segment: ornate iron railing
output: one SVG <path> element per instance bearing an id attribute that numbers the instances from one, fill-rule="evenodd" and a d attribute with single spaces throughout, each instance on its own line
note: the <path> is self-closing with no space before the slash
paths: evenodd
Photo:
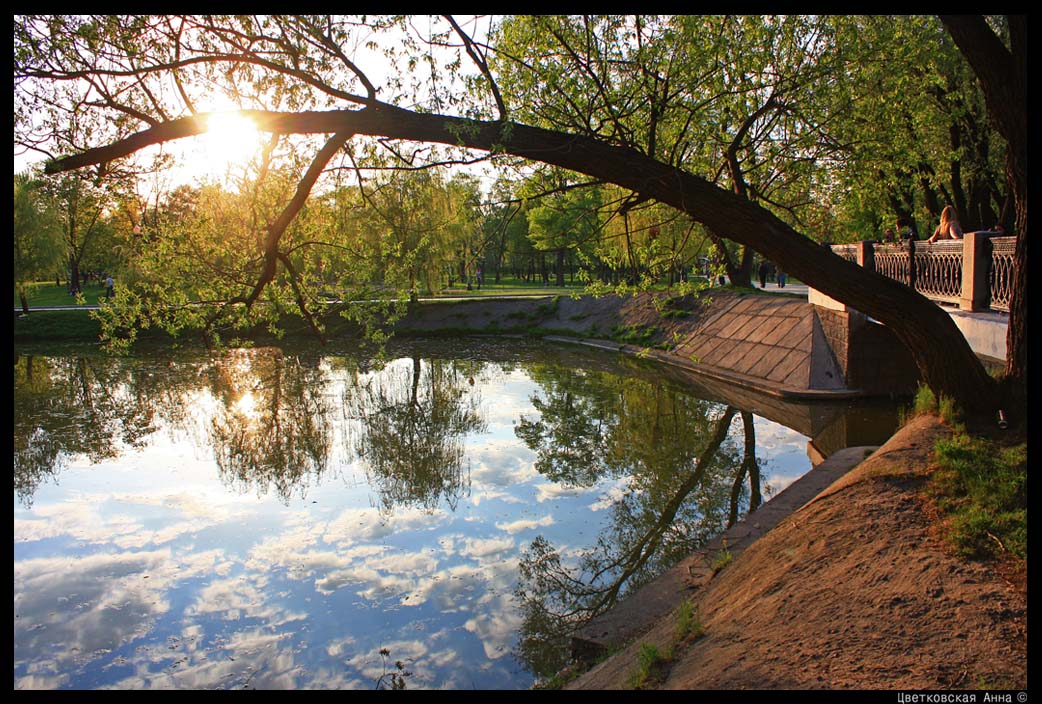
<path id="1" fill-rule="evenodd" d="M 887 244 L 879 244 L 869 241 L 831 246 L 832 251 L 839 256 L 910 286 L 932 300 L 970 310 L 990 309 L 1009 311 L 1013 281 L 1015 236 L 992 236 L 989 232 L 970 233 L 962 240 L 948 240 L 932 243 L 909 241 Z"/>
<path id="2" fill-rule="evenodd" d="M 993 237 L 990 241 L 990 259 L 989 282 L 990 308 L 1009 312 L 1013 283 L 1014 256 L 1016 237 Z"/>
<path id="3" fill-rule="evenodd" d="M 874 248 L 874 258 L 875 270 L 884 275 L 910 286 L 914 284 L 910 244 L 906 243 L 877 245 Z"/>
<path id="4" fill-rule="evenodd" d="M 914 288 L 930 299 L 941 302 L 958 304 L 962 291 L 963 242 L 958 240 L 950 240 L 931 243 L 914 243 Z"/>

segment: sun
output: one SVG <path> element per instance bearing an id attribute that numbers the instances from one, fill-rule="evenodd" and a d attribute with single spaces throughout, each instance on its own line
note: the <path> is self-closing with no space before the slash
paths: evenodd
<path id="1" fill-rule="evenodd" d="M 255 154 L 261 143 L 261 135 L 253 121 L 234 112 L 216 112 L 209 115 L 207 119 L 208 130 L 199 136 L 196 144 L 194 170 L 197 174 L 218 178 L 225 176 L 229 170 L 244 166 Z"/>

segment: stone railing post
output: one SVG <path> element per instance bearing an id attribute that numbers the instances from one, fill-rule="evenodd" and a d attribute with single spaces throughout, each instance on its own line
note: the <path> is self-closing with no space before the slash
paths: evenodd
<path id="1" fill-rule="evenodd" d="M 858 265 L 868 270 L 875 271 L 873 241 L 860 241 L 856 243 L 856 255 Z"/>
<path id="2" fill-rule="evenodd" d="M 961 293 L 959 304 L 960 310 L 973 311 L 988 310 L 990 295 L 988 278 L 989 258 L 987 247 L 989 239 L 987 234 L 976 232 L 965 232 L 963 239 Z"/>

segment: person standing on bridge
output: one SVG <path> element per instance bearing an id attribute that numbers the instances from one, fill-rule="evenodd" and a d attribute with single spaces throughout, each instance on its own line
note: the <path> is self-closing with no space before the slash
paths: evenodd
<path id="1" fill-rule="evenodd" d="M 928 244 L 933 243 L 939 239 L 948 239 L 961 240 L 963 237 L 963 232 L 960 225 L 957 214 L 953 206 L 947 204 L 942 211 L 939 224 L 932 235 L 927 241 Z"/>

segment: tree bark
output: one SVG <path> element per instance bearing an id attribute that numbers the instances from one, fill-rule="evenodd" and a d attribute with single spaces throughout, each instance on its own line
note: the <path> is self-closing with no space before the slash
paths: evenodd
<path id="1" fill-rule="evenodd" d="M 513 123 L 483 121 L 416 112 L 376 102 L 360 110 L 288 113 L 242 110 L 261 130 L 282 133 L 321 133 L 342 132 L 462 146 L 487 151 L 503 152 L 589 175 L 629 189 L 680 210 L 722 236 L 749 247 L 773 261 L 792 276 L 887 325 L 913 355 L 923 379 L 936 394 L 950 397 L 966 410 L 993 413 L 996 408 L 996 386 L 949 315 L 917 292 L 884 276 L 850 263 L 800 233 L 769 211 L 699 177 L 641 154 L 634 149 L 612 145 L 594 138 Z M 110 161 L 156 143 L 201 133 L 205 127 L 199 118 L 189 117 L 161 124 L 120 141 L 48 163 L 49 173 Z"/>
<path id="2" fill-rule="evenodd" d="M 1014 278 L 1007 337 L 1006 377 L 1017 384 L 1027 386 L 1027 250 L 1026 245 L 1028 212 L 1027 144 L 1027 15 L 1015 15 L 1007 17 L 1011 48 L 1006 48 L 981 15 L 940 15 L 940 19 L 977 76 L 986 100 L 989 113 L 1007 143 L 1007 177 L 1012 189 L 1016 216 L 1016 246 L 1014 258 Z"/>

